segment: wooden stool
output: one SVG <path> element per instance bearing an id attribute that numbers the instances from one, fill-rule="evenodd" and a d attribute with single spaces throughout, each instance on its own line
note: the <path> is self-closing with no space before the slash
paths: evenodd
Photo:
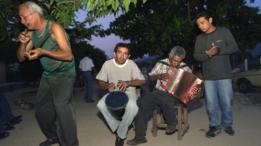
<path id="1" fill-rule="evenodd" d="M 188 114 L 187 107 L 185 107 L 182 103 L 178 103 L 180 104 L 175 105 L 175 108 L 177 112 L 176 114 L 177 122 L 177 127 L 176 125 L 177 133 L 178 137 L 177 135 L 178 140 L 181 140 L 184 135 L 188 130 L 189 129 L 188 118 Z M 152 127 L 151 131 L 153 135 L 153 136 L 157 136 L 157 130 L 160 129 L 164 129 L 168 126 L 167 125 L 164 120 L 163 114 L 161 113 L 156 109 L 155 111 L 154 109 L 152 120 Z M 158 113 L 160 116 L 160 121 L 158 124 Z"/>

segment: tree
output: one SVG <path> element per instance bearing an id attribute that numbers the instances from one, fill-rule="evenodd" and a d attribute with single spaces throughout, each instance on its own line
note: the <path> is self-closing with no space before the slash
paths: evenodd
<path id="1" fill-rule="evenodd" d="M 94 21 L 98 17 L 104 16 L 105 15 L 120 12 L 118 11 L 124 12 L 128 11 L 130 4 L 136 4 L 139 0 L 31 0 L 36 2 L 41 5 L 44 9 L 46 15 L 45 16 L 49 18 L 57 21 L 65 27 L 69 26 L 74 19 L 75 13 L 80 9 L 85 9 L 88 13 L 85 22 L 90 23 Z M 17 34 L 23 29 L 22 25 L 19 25 L 19 18 L 17 14 L 18 10 L 18 5 L 28 0 L 1 0 L 0 5 L 1 10 L 0 13 L 0 32 L 1 36 L 0 37 L 0 41 L 16 38 Z M 142 0 L 144 4 L 148 0 Z"/>
<path id="2" fill-rule="evenodd" d="M 133 47 L 132 52 L 135 56 L 142 56 L 147 53 L 154 55 L 159 55 L 161 56 L 167 54 L 170 48 L 174 45 L 181 45 L 187 48 L 192 47 L 192 42 L 191 40 L 194 36 L 193 31 L 193 27 L 194 23 L 188 15 L 186 2 L 182 1 L 177 1 L 165 0 L 159 1 L 155 0 L 151 0 L 144 3 L 138 3 L 136 7 L 130 7 L 129 11 L 116 19 L 110 26 L 108 30 L 109 32 L 114 33 L 118 35 L 124 39 L 128 39 Z"/>
<path id="3" fill-rule="evenodd" d="M 82 52 L 77 47 L 85 46 L 82 50 L 89 49 L 90 51 L 96 59 L 100 58 L 100 60 L 96 61 L 97 65 L 95 64 L 98 69 L 101 65 L 101 61 L 106 61 L 106 56 L 103 52 L 96 48 L 88 44 L 88 40 L 90 40 L 92 35 L 99 35 L 104 36 L 104 33 L 101 31 L 100 26 L 96 25 L 90 27 L 86 27 L 85 22 L 81 23 L 74 19 L 74 14 L 78 7 L 75 2 L 80 2 L 77 0 L 73 1 L 69 0 L 63 0 L 59 1 L 55 0 L 38 0 L 40 1 L 33 0 L 41 5 L 44 9 L 45 16 L 50 19 L 57 19 L 60 23 L 66 27 L 71 39 L 71 43 L 73 50 L 75 54 L 75 60 L 78 61 L 80 56 L 77 52 Z M 24 28 L 20 22 L 18 14 L 18 5 L 27 0 L 1 0 L 0 5 L 1 10 L 0 13 L 0 46 L 0 61 L 3 61 L 7 64 L 13 64 L 17 62 L 16 54 L 16 50 L 19 44 L 17 37 L 18 35 Z M 26 61 L 20 64 L 20 68 L 22 73 L 26 80 L 34 80 L 38 78 L 40 74 L 41 70 L 39 63 L 39 61 L 30 62 L 30 63 Z M 28 72 L 32 68 L 34 68 L 33 72 Z M 73 2 L 76 5 L 69 5 Z M 81 45 L 86 42 L 86 45 Z"/>
<path id="4" fill-rule="evenodd" d="M 239 43 L 240 48 L 248 49 L 255 45 L 256 42 L 260 40 L 260 27 L 260 15 L 257 8 L 250 8 L 246 6 L 246 0 L 204 0 L 163 0 L 159 1 L 155 0 L 38 0 L 37 2 L 44 7 L 47 17 L 56 20 L 66 27 L 73 23 L 76 10 L 83 9 L 87 11 L 87 18 L 84 23 L 91 23 L 98 17 L 108 14 L 121 12 L 125 15 L 116 20 L 109 32 L 117 33 L 119 35 L 123 38 L 131 40 L 135 55 L 140 56 L 145 53 L 160 54 L 165 54 L 168 48 L 174 44 L 181 44 L 186 47 L 192 48 L 195 35 L 197 31 L 193 19 L 198 12 L 202 10 L 207 10 L 213 13 L 217 22 L 223 24 L 231 29 Z M 0 42 L 8 40 L 12 41 L 16 40 L 17 34 L 24 28 L 19 23 L 19 17 L 17 17 L 17 6 L 26 0 L 1 0 L 0 7 L 2 10 L 0 13 L 0 23 L 1 31 Z M 124 22 L 120 22 L 120 18 L 129 25 L 124 26 Z M 252 2 L 255 0 L 248 0 Z"/>
<path id="5" fill-rule="evenodd" d="M 236 39 L 242 51 L 252 48 L 255 44 L 261 40 L 260 28 L 261 22 L 261 16 L 258 12 L 258 8 L 251 8 L 246 5 L 246 0 L 208 0 L 204 1 L 200 0 L 179 0 L 175 1 L 169 0 L 150 0 L 145 3 L 139 3 L 134 7 L 131 6 L 129 11 L 116 19 L 110 26 L 108 30 L 110 33 L 114 33 L 120 36 L 121 38 L 130 40 L 131 44 L 134 47 L 132 55 L 141 56 L 147 53 L 154 55 L 166 55 L 169 49 L 175 45 L 181 45 L 187 48 L 188 56 L 188 61 L 192 61 L 192 56 L 195 38 L 199 32 L 195 23 L 194 19 L 197 14 L 202 11 L 209 11 L 214 17 L 215 22 L 220 25 L 230 28 Z"/>

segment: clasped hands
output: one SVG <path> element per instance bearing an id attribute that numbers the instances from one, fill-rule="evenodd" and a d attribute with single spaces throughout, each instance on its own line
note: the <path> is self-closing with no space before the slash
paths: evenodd
<path id="1" fill-rule="evenodd" d="M 215 43 L 212 43 L 210 48 L 207 50 L 206 51 L 206 55 L 207 53 L 208 57 L 212 57 L 218 54 L 219 53 L 219 49 L 218 46 L 217 47 Z"/>
<path id="2" fill-rule="evenodd" d="M 40 55 L 41 57 L 42 53 L 42 49 L 40 48 L 35 48 L 37 49 L 30 50 L 25 52 L 25 56 L 30 60 L 33 60 L 39 58 Z"/>
<path id="3" fill-rule="evenodd" d="M 117 88 L 122 91 L 125 91 L 129 85 L 128 82 L 130 81 L 125 81 L 119 80 L 117 84 L 116 85 L 113 83 L 109 83 L 108 88 L 109 92 L 111 92 L 115 90 Z"/>
<path id="4" fill-rule="evenodd" d="M 28 50 L 27 46 L 31 44 L 28 44 L 33 42 L 30 42 L 31 40 L 30 36 L 27 31 L 26 29 L 24 32 L 20 33 L 19 37 L 20 43 L 21 41 L 21 46 L 26 48 L 24 54 L 25 57 L 29 59 L 27 60 L 33 60 L 39 58 L 39 56 L 43 55 L 42 54 L 42 49 L 40 48 L 36 48 L 32 50 L 30 47 Z"/>

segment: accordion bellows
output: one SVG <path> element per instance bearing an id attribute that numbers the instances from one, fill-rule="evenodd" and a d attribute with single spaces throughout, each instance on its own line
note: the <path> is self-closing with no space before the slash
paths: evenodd
<path id="1" fill-rule="evenodd" d="M 177 98 L 182 102 L 185 104 L 186 104 L 193 99 L 198 98 L 200 98 L 203 94 L 202 88 L 203 82 L 203 80 L 202 80 L 193 74 L 182 69 L 177 69 L 173 67 L 169 67 L 168 72 L 167 70 L 168 75 L 168 79 L 163 81 L 162 82 L 162 88 L 164 89 L 170 94 Z"/>

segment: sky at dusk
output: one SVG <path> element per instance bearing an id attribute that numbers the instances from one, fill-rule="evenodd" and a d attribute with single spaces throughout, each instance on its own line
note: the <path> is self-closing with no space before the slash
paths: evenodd
<path id="1" fill-rule="evenodd" d="M 91 44 L 96 47 L 104 51 L 106 55 L 110 58 L 113 56 L 113 50 L 115 45 L 119 42 L 128 42 L 121 39 L 121 38 L 112 34 L 112 35 L 105 37 L 94 37 L 93 35 L 91 42 L 90 40 L 90 44 Z M 94 24 L 98 24 L 102 25 L 103 28 L 108 28 L 111 21 L 112 22 L 115 18 L 115 16 L 111 15 L 110 15 L 100 18 L 97 19 Z M 87 12 L 80 10 L 77 15 L 76 17 L 77 17 L 79 21 L 83 20 L 86 15 L 86 13 Z M 248 3 L 249 6 L 254 7 L 259 7 L 260 10 L 261 6 L 261 0 L 255 0 L 255 3 Z"/>
<path id="2" fill-rule="evenodd" d="M 255 2 L 253 3 L 248 3 L 249 6 L 254 7 L 259 7 L 260 10 L 261 4 L 261 0 L 255 0 Z"/>
<path id="3" fill-rule="evenodd" d="M 113 56 L 113 50 L 115 46 L 118 42 L 128 42 L 121 39 L 120 38 L 120 37 L 113 34 L 105 37 L 99 37 L 93 36 L 90 42 L 89 43 L 98 48 L 104 51 L 106 55 L 110 58 Z M 115 16 L 113 15 L 107 15 L 109 16 L 102 17 L 97 19 L 93 24 L 93 25 L 97 24 L 98 25 L 102 25 L 102 29 L 103 27 L 105 29 L 109 27 L 111 21 L 112 22 L 115 18 Z M 82 21 L 86 15 L 86 12 L 81 10 L 77 13 L 79 14 L 75 17 L 77 17 L 79 21 Z"/>

